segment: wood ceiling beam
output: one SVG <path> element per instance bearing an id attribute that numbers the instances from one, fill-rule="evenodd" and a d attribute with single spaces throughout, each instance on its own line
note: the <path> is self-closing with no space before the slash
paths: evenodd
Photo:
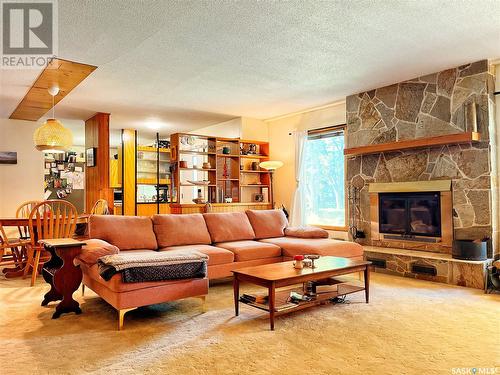
<path id="1" fill-rule="evenodd" d="M 48 88 L 54 85 L 58 86 L 60 90 L 58 95 L 54 99 L 55 104 L 59 103 L 66 96 L 97 68 L 96 66 L 55 58 L 43 70 L 9 118 L 12 119 L 34 121 L 38 120 L 52 108 L 52 96 L 48 93 Z"/>

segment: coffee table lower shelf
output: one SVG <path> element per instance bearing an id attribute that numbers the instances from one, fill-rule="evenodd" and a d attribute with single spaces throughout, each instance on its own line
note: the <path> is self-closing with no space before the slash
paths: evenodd
<path id="1" fill-rule="evenodd" d="M 301 301 L 297 303 L 289 302 L 290 293 L 294 291 L 300 294 L 303 294 L 303 288 L 297 286 L 283 289 L 275 291 L 275 306 L 274 310 L 276 316 L 287 313 L 304 309 L 305 308 L 326 303 L 332 299 L 337 297 L 359 292 L 364 290 L 364 286 L 360 286 L 346 283 L 346 280 L 334 279 L 331 285 L 338 284 L 338 290 L 324 293 L 318 293 L 311 301 Z M 267 312 L 271 312 L 268 304 L 253 302 L 240 298 L 239 302 Z"/>

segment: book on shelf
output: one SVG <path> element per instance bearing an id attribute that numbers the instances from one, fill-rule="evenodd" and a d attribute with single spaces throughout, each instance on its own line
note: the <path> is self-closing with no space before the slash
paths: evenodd
<path id="1" fill-rule="evenodd" d="M 275 311 L 279 312 L 280 311 L 286 310 L 288 309 L 297 307 L 298 303 L 288 302 L 287 303 L 275 307 Z"/>
<path id="2" fill-rule="evenodd" d="M 244 294 L 239 298 L 242 300 L 248 302 L 263 304 L 267 304 L 268 302 L 268 296 L 266 295 L 245 294 Z"/>
<path id="3" fill-rule="evenodd" d="M 262 189 L 263 203 L 269 203 L 269 188 L 267 187 L 263 187 Z"/>

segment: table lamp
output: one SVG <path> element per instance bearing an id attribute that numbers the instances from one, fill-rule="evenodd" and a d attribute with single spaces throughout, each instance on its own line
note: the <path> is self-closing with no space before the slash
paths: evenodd
<path id="1" fill-rule="evenodd" d="M 264 169 L 270 172 L 271 191 L 272 203 L 272 208 L 275 208 L 274 196 L 273 177 L 274 171 L 284 165 L 284 163 L 280 161 L 264 161 L 259 164 L 259 167 Z"/>

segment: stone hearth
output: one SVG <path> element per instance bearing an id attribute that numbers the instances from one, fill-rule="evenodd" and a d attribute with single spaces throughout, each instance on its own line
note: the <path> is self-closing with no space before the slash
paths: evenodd
<path id="1" fill-rule="evenodd" d="M 484 284 L 486 268 L 489 261 L 469 261 L 453 259 L 450 254 L 443 254 L 403 249 L 388 248 L 371 246 L 365 246 L 365 259 L 375 261 L 383 261 L 385 267 L 375 264 L 374 268 L 375 272 L 384 273 L 400 276 L 426 280 L 480 289 L 484 289 Z M 413 265 L 423 266 L 425 268 L 434 268 L 436 272 L 436 276 L 422 273 L 414 272 Z"/>

